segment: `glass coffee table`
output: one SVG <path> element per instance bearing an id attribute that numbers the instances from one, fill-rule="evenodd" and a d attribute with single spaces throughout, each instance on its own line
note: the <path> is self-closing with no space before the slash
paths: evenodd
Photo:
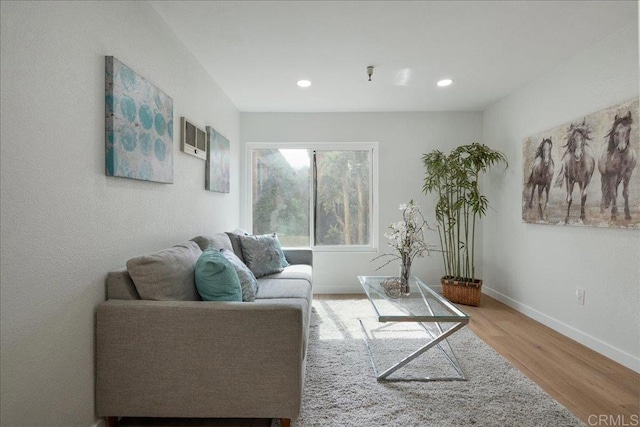
<path id="1" fill-rule="evenodd" d="M 447 338 L 468 324 L 470 317 L 418 279 L 413 276 L 410 280 L 410 294 L 388 296 L 382 285 L 390 277 L 380 276 L 357 276 L 375 312 L 375 319 L 359 319 L 375 375 L 378 381 L 438 381 L 467 380 L 447 339 Z M 435 371 L 435 375 L 425 373 L 420 366 L 418 373 L 408 376 L 391 375 L 413 362 L 426 352 L 429 356 L 425 370 Z M 440 354 L 427 353 L 429 349 L 439 350 Z"/>

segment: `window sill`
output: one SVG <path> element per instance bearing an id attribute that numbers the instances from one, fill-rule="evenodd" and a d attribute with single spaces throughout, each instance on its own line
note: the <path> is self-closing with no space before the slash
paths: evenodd
<path id="1" fill-rule="evenodd" d="M 378 248 L 371 246 L 315 246 L 311 249 L 315 252 L 336 252 L 359 253 L 374 253 L 378 252 Z"/>

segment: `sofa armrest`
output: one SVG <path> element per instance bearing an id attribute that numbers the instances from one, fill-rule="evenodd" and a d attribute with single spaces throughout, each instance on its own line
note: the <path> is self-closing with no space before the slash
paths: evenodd
<path id="1" fill-rule="evenodd" d="M 291 264 L 304 264 L 308 265 L 313 266 L 313 253 L 312 249 L 308 248 L 283 248 L 283 251 L 287 260 Z"/>
<path id="2" fill-rule="evenodd" d="M 303 382 L 303 313 L 301 308 L 289 305 L 222 302 L 198 302 L 110 300 L 100 304 L 96 311 L 96 411 L 99 416 L 194 417 L 298 418 Z"/>

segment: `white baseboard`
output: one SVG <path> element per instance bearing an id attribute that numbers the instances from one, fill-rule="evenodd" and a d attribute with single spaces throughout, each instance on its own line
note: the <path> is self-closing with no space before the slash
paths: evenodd
<path id="1" fill-rule="evenodd" d="M 591 349 L 640 374 L 640 358 L 639 358 L 602 341 L 556 319 L 534 309 L 484 285 L 483 292 L 523 314 L 582 344 Z"/>
<path id="2" fill-rule="evenodd" d="M 104 419 L 97 421 L 96 423 L 91 426 L 92 427 L 106 427 L 106 424 Z"/>

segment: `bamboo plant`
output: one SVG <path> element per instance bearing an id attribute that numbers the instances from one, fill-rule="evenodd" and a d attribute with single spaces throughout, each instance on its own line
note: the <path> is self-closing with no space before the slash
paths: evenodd
<path id="1" fill-rule="evenodd" d="M 435 213 L 445 269 L 445 277 L 465 281 L 476 281 L 475 272 L 475 249 L 477 220 L 486 215 L 488 204 L 486 196 L 481 194 L 478 181 L 480 174 L 485 172 L 493 166 L 500 163 L 508 164 L 506 156 L 502 153 L 491 149 L 483 144 L 474 143 L 460 146 L 447 155 L 436 149 L 423 155 L 422 159 L 425 169 L 423 190 L 425 194 L 434 193 L 436 197 Z"/>

